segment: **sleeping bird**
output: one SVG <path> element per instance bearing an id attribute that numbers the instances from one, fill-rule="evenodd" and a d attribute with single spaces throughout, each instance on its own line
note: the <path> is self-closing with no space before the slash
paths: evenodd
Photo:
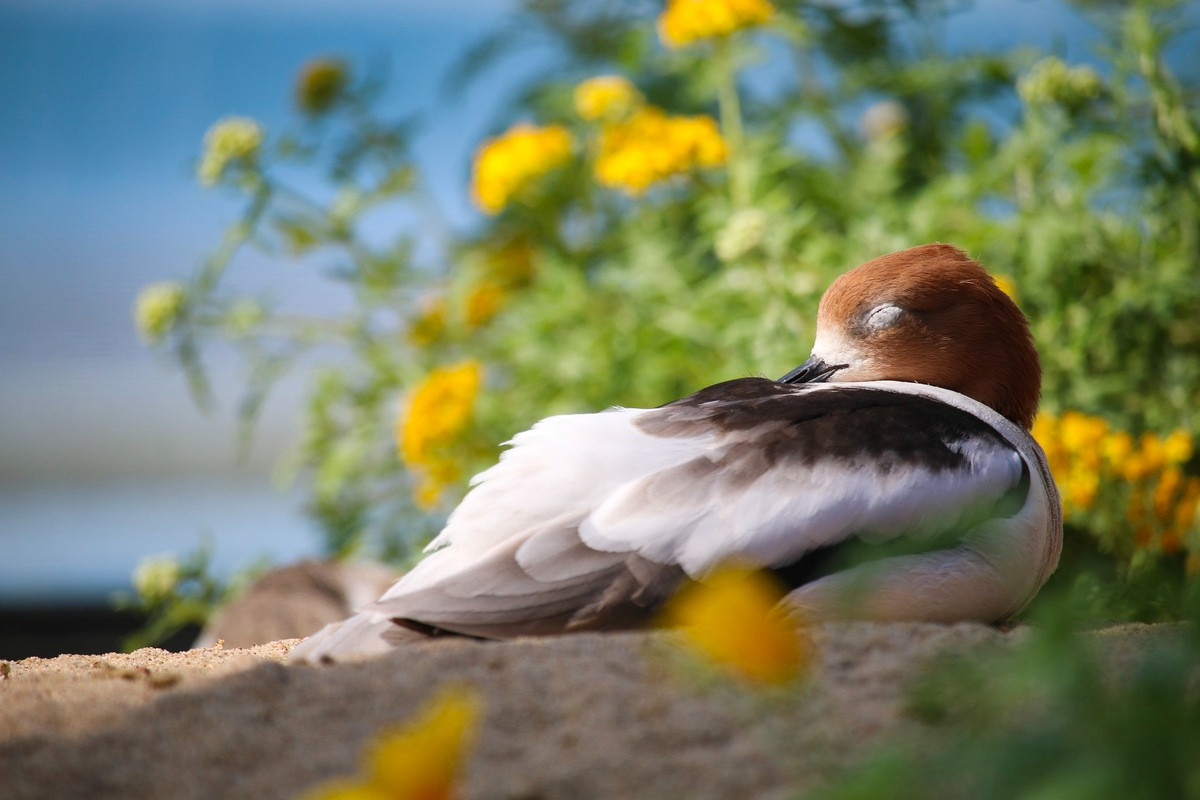
<path id="1" fill-rule="evenodd" d="M 292 660 L 316 662 L 383 652 L 404 641 L 446 634 L 492 639 L 640 627 L 678 590 L 731 560 L 778 574 L 791 589 L 783 602 L 811 618 L 993 622 L 1012 616 L 1027 604 L 1057 566 L 1063 523 L 1057 491 L 1040 448 L 1029 434 L 1039 401 L 1041 372 L 1027 320 L 981 265 L 950 244 L 930 244 L 875 258 L 835 279 L 820 301 L 812 356 L 778 381 L 754 377 L 725 381 L 654 409 L 625 408 L 550 417 L 514 437 L 496 465 L 478 475 L 423 559 L 378 599 L 344 622 L 327 626 L 294 649 Z"/>

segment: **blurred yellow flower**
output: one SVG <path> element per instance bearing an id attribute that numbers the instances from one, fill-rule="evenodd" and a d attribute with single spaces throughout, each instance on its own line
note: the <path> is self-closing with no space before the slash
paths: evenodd
<path id="1" fill-rule="evenodd" d="M 1073 471 L 1062 485 L 1063 493 L 1068 504 L 1077 508 L 1086 510 L 1092 506 L 1099 490 L 1100 476 L 1097 472 L 1087 471 Z"/>
<path id="2" fill-rule="evenodd" d="M 471 192 L 475 203 L 488 214 L 495 214 L 502 210 L 514 196 L 534 179 L 567 161 L 571 153 L 572 141 L 567 129 L 559 125 L 540 127 L 528 124 L 518 124 L 499 136 L 488 140 L 478 150 L 474 159 Z"/>
<path id="3" fill-rule="evenodd" d="M 1099 508 L 1101 516 L 1089 522 L 1102 528 L 1123 517 L 1132 533 L 1132 543 L 1138 548 L 1157 548 L 1167 555 L 1185 548 L 1185 535 L 1195 527 L 1197 507 L 1200 503 L 1200 477 L 1187 477 L 1181 466 L 1193 456 L 1193 436 L 1180 428 L 1163 438 L 1149 431 L 1136 439 L 1126 431 L 1112 431 L 1103 419 L 1069 410 L 1058 417 L 1044 412 L 1035 421 L 1032 433 L 1043 449 L 1062 494 L 1064 516 L 1071 517 Z"/>
<path id="4" fill-rule="evenodd" d="M 1160 475 L 1154 490 L 1153 501 L 1156 516 L 1160 519 L 1168 520 L 1172 518 L 1177 491 L 1183 485 L 1183 476 L 1178 467 L 1170 466 L 1163 470 Z"/>
<path id="5" fill-rule="evenodd" d="M 185 291 L 182 285 L 176 282 L 161 282 L 146 286 L 139 293 L 135 302 L 134 319 L 136 327 L 143 340 L 150 344 L 158 343 L 174 326 L 185 299 Z"/>
<path id="6" fill-rule="evenodd" d="M 477 693 L 463 689 L 443 690 L 406 724 L 381 733 L 365 748 L 365 777 L 336 780 L 319 787 L 305 795 L 305 800 L 449 800 L 455 796 L 466 753 L 472 744 L 480 715 L 482 702 Z"/>
<path id="7" fill-rule="evenodd" d="M 324 113 L 340 98 L 348 83 L 349 75 L 345 61 L 334 58 L 319 58 L 308 61 L 302 68 L 298 77 L 296 87 L 296 104 L 302 111 L 311 115 L 318 115 Z"/>
<path id="8" fill-rule="evenodd" d="M 1176 429 L 1166 437 L 1163 443 L 1163 454 L 1167 462 L 1173 464 L 1181 464 L 1189 460 L 1192 456 L 1194 448 L 1194 443 L 1192 435 L 1184 429 Z"/>
<path id="9" fill-rule="evenodd" d="M 1018 298 L 1016 289 L 1016 285 L 1012 278 L 1006 275 L 998 274 L 992 274 L 992 278 L 999 289 L 1016 302 Z"/>
<path id="10" fill-rule="evenodd" d="M 1067 411 L 1060 418 L 1060 435 L 1067 449 L 1081 455 L 1090 452 L 1099 452 L 1099 446 L 1108 432 L 1108 425 L 1103 419 L 1086 415 L 1076 411 Z"/>
<path id="11" fill-rule="evenodd" d="M 657 107 L 645 107 L 626 120 L 609 124 L 602 129 L 600 147 L 595 169 L 597 180 L 604 185 L 621 189 L 634 196 L 640 195 L 652 184 L 663 179 L 701 167 L 710 167 L 723 164 L 727 157 L 727 146 L 714 120 L 707 116 L 670 116 Z"/>
<path id="12" fill-rule="evenodd" d="M 1141 451 L 1134 451 L 1126 458 L 1117 470 L 1118 475 L 1128 482 L 1138 482 L 1154 473 L 1154 469 Z"/>
<path id="13" fill-rule="evenodd" d="M 697 40 L 727 35 L 741 28 L 760 24 L 770 19 L 776 10 L 768 0 L 667 0 L 667 6 L 658 18 L 657 26 L 660 38 L 667 47 L 679 47 Z"/>
<path id="14" fill-rule="evenodd" d="M 1133 451 L 1133 438 L 1128 432 L 1118 431 L 1106 439 L 1104 443 L 1104 455 L 1110 467 L 1117 467 L 1125 462 Z"/>
<path id="15" fill-rule="evenodd" d="M 583 120 L 615 119 L 625 116 L 641 103 L 642 95 L 628 79 L 620 76 L 609 75 L 596 77 L 581 82 L 574 91 L 574 102 L 576 111 Z"/>
<path id="16" fill-rule="evenodd" d="M 455 460 L 446 455 L 446 449 L 468 424 L 482 377 L 482 365 L 476 360 L 469 360 L 433 370 L 402 405 L 395 431 L 399 451 L 404 462 L 418 477 L 415 500 L 424 508 L 432 507 L 445 487 L 457 480 L 461 472 Z"/>
<path id="17" fill-rule="evenodd" d="M 762 571 L 739 565 L 725 565 L 717 569 L 702 581 L 684 588 L 664 609 L 661 622 L 665 627 L 680 628 L 687 643 L 703 655 L 737 676 L 753 682 L 777 684 L 796 678 L 807 668 L 810 654 L 802 642 L 799 620 L 785 613 L 778 604 L 785 594 L 784 587 Z"/>
<path id="18" fill-rule="evenodd" d="M 507 293 L 504 288 L 492 281 L 484 280 L 473 287 L 466 298 L 466 320 L 469 328 L 476 328 L 489 322 L 500 309 L 507 297 Z"/>
<path id="19" fill-rule="evenodd" d="M 1157 435 L 1148 432 L 1143 434 L 1139 440 L 1141 455 L 1145 460 L 1148 471 L 1155 472 L 1163 468 L 1167 462 L 1166 452 L 1162 441 Z"/>
<path id="20" fill-rule="evenodd" d="M 252 159 L 259 152 L 264 136 L 263 129 L 255 120 L 242 117 L 228 117 L 219 121 L 208 130 L 204 138 L 205 150 L 197 171 L 199 182 L 205 186 L 212 186 L 221 178 L 230 163 Z"/>

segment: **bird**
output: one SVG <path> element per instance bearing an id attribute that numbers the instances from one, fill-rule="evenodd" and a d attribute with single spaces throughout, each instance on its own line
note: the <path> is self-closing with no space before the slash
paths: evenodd
<path id="1" fill-rule="evenodd" d="M 314 663 L 385 652 L 404 642 L 441 635 L 494 639 L 644 627 L 679 590 L 733 560 L 774 574 L 790 588 L 781 604 L 810 619 L 995 623 L 1012 617 L 1027 605 L 1057 566 L 1062 544 L 1062 506 L 1044 454 L 1029 432 L 1040 401 L 1041 368 L 1027 318 L 981 264 L 952 244 L 931 243 L 876 257 L 833 280 L 819 302 L 811 357 L 778 380 L 746 376 L 725 381 L 653 409 L 628 408 L 548 417 L 513 437 L 497 463 L 479 474 L 422 559 L 375 602 L 341 623 L 330 624 L 297 646 L 291 660 Z"/>

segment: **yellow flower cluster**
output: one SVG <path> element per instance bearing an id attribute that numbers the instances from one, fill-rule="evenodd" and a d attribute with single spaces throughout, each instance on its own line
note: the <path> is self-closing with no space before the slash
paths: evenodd
<path id="1" fill-rule="evenodd" d="M 1113 430 L 1103 419 L 1070 410 L 1057 417 L 1043 412 L 1035 421 L 1032 433 L 1046 453 L 1048 462 L 1063 495 L 1064 514 L 1069 517 L 1087 512 L 1112 497 L 1121 498 L 1124 515 L 1134 532 L 1134 544 L 1140 547 L 1155 546 L 1168 553 L 1177 552 L 1183 547 L 1185 535 L 1194 528 L 1200 496 L 1200 478 L 1184 476 L 1181 466 L 1193 455 L 1194 439 L 1186 430 L 1178 429 L 1164 437 L 1149 432 L 1136 439 L 1126 431 Z"/>
<path id="2" fill-rule="evenodd" d="M 774 14 L 775 9 L 768 0 L 668 0 L 666 8 L 659 17 L 657 25 L 660 38 L 664 44 L 670 47 L 679 47 L 697 40 L 727 35 L 739 29 L 764 23 Z"/>
<path id="3" fill-rule="evenodd" d="M 228 117 L 219 121 L 208 130 L 204 138 L 205 150 L 197 171 L 199 182 L 205 186 L 212 186 L 220 179 L 230 164 L 239 161 L 249 160 L 255 156 L 261 147 L 264 136 L 262 127 L 252 119 L 241 117 Z"/>
<path id="4" fill-rule="evenodd" d="M 460 689 L 442 691 L 406 725 L 382 733 L 368 745 L 364 757 L 365 774 L 359 777 L 334 780 L 304 795 L 304 800 L 449 800 L 455 796 L 465 754 L 472 742 L 480 714 L 481 700 L 475 692 Z"/>
<path id="5" fill-rule="evenodd" d="M 686 642 L 699 653 L 740 678 L 762 684 L 779 684 L 796 678 L 807 669 L 809 656 L 797 619 L 788 616 L 779 605 L 785 594 L 784 587 L 763 572 L 747 566 L 732 564 L 721 566 L 701 582 L 686 587 L 665 607 L 661 622 L 666 627 L 681 629 Z"/>
<path id="6" fill-rule="evenodd" d="M 465 428 L 469 422 L 484 370 L 478 361 L 468 360 L 457 364 L 433 370 L 403 404 L 396 426 L 397 445 L 404 463 L 416 474 L 418 481 L 415 498 L 420 507 L 429 508 L 435 505 L 443 489 L 460 477 L 461 471 L 456 461 L 447 454 L 447 449 Z"/>
<path id="7" fill-rule="evenodd" d="M 595 167 L 597 180 L 604 185 L 621 189 L 634 196 L 641 195 L 650 185 L 666 178 L 702 167 L 718 166 L 727 159 L 727 146 L 714 119 L 707 116 L 672 116 L 655 107 L 645 107 L 625 120 L 608 124 L 601 132 L 600 148 Z"/>
<path id="8" fill-rule="evenodd" d="M 183 286 L 176 282 L 161 282 L 145 286 L 137 296 L 134 309 L 134 319 L 138 332 L 146 343 L 153 344 L 158 342 L 174 327 L 184 303 L 185 295 Z"/>
<path id="9" fill-rule="evenodd" d="M 576 111 L 581 118 L 588 121 L 594 121 L 602 119 L 618 119 L 627 115 L 642 103 L 642 96 L 630 81 L 623 77 L 609 75 L 588 79 L 579 84 L 574 91 L 574 102 Z"/>
<path id="10" fill-rule="evenodd" d="M 528 124 L 518 124 L 499 136 L 485 141 L 477 151 L 474 161 L 471 192 L 475 203 L 488 214 L 495 214 L 501 211 L 515 195 L 536 178 L 567 161 L 571 152 L 572 142 L 569 132 L 561 125 L 541 127 Z"/>

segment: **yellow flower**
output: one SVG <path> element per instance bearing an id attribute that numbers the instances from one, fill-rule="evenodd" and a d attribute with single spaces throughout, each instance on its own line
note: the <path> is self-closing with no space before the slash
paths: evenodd
<path id="1" fill-rule="evenodd" d="M 640 195 L 652 184 L 663 179 L 701 167 L 710 167 L 724 163 L 727 156 L 727 147 L 714 119 L 706 116 L 670 116 L 658 108 L 646 107 L 633 114 L 629 119 L 607 125 L 603 130 L 595 169 L 597 180 L 603 185 L 619 188 L 634 196 Z"/>
<path id="2" fill-rule="evenodd" d="M 333 781 L 307 794 L 305 800 L 449 800 L 455 796 L 465 754 L 472 744 L 481 710 L 481 701 L 476 693 L 462 689 L 443 690 L 408 723 L 380 733 L 374 742 L 368 744 L 365 754 L 365 778 Z"/>
<path id="3" fill-rule="evenodd" d="M 1186 462 L 1192 457 L 1194 445 L 1193 437 L 1189 432 L 1183 429 L 1176 429 L 1166 437 L 1163 443 L 1163 451 L 1166 461 L 1171 464 L 1180 464 Z"/>
<path id="4" fill-rule="evenodd" d="M 491 281 L 484 281 L 474 286 L 466 298 L 466 320 L 469 327 L 476 328 L 490 321 L 501 308 L 508 293 L 499 285 Z"/>
<path id="5" fill-rule="evenodd" d="M 784 588 L 762 571 L 739 565 L 726 565 L 719 568 L 701 582 L 687 587 L 667 605 L 662 618 L 664 626 L 680 628 L 690 646 L 731 672 L 747 680 L 762 683 L 780 683 L 796 678 L 807 665 L 808 653 L 802 645 L 797 620 L 788 616 L 778 605 L 785 593 Z"/>
<path id="6" fill-rule="evenodd" d="M 574 91 L 574 102 L 576 111 L 583 120 L 615 119 L 625 116 L 641 103 L 642 96 L 630 81 L 620 76 L 601 76 L 582 81 Z"/>
<path id="7" fill-rule="evenodd" d="M 1051 447 L 1056 437 L 1056 425 L 1057 421 L 1054 415 L 1043 411 L 1038 414 L 1035 419 L 1031 430 L 1031 434 L 1036 441 L 1045 449 Z"/>
<path id="8" fill-rule="evenodd" d="M 1152 474 L 1155 470 L 1141 451 L 1135 451 L 1128 456 L 1119 468 L 1119 473 L 1123 479 L 1129 482 L 1137 482 Z"/>
<path id="9" fill-rule="evenodd" d="M 1097 451 L 1100 444 L 1108 432 L 1108 425 L 1103 419 L 1086 415 L 1076 411 L 1067 411 L 1060 418 L 1060 435 L 1064 445 L 1069 451 L 1078 454 Z"/>
<path id="10" fill-rule="evenodd" d="M 403 404 L 396 425 L 397 445 L 404 463 L 417 474 L 418 482 L 415 492 L 415 500 L 423 509 L 432 507 L 445 487 L 457 480 L 461 472 L 456 462 L 446 455 L 446 449 L 462 431 L 469 421 L 482 376 L 482 366 L 478 361 L 468 360 L 452 366 L 435 369 Z"/>
<path id="11" fill-rule="evenodd" d="M 1182 495 L 1176 506 L 1174 516 L 1175 527 L 1182 531 L 1186 531 L 1194 525 L 1198 506 L 1200 506 L 1200 478 L 1191 477 L 1186 481 Z"/>
<path id="12" fill-rule="evenodd" d="M 1133 438 L 1128 432 L 1120 431 L 1109 436 L 1104 440 L 1103 447 L 1104 454 L 1109 466 L 1120 471 L 1121 466 L 1133 451 Z"/>
<path id="13" fill-rule="evenodd" d="M 993 274 L 992 278 L 999 289 L 1015 301 L 1017 301 L 1017 296 L 1016 285 L 1012 278 L 1006 275 L 998 274 Z"/>
<path id="14" fill-rule="evenodd" d="M 1166 465 L 1166 452 L 1163 446 L 1163 440 L 1153 433 L 1145 433 L 1139 438 L 1140 454 L 1144 460 L 1149 474 L 1158 471 Z"/>
<path id="15" fill-rule="evenodd" d="M 472 196 L 477 205 L 488 214 L 495 214 L 502 210 L 514 196 L 534 179 L 568 160 L 573 142 L 566 129 L 558 125 L 539 127 L 527 124 L 518 124 L 499 136 L 488 140 L 477 150 L 473 167 Z"/>
<path id="16" fill-rule="evenodd" d="M 478 361 L 469 360 L 451 366 L 435 369 L 411 395 L 397 431 L 400 438 L 400 449 L 405 462 L 417 466 L 426 460 L 434 447 L 450 440 L 464 428 L 469 420 L 482 375 L 482 367 Z"/>
<path id="17" fill-rule="evenodd" d="M 1166 522 L 1172 520 L 1174 509 L 1175 494 L 1183 483 L 1183 476 L 1178 467 L 1170 466 L 1163 470 L 1154 491 L 1153 500 L 1155 513 L 1159 520 Z"/>
<path id="18" fill-rule="evenodd" d="M 742 28 L 763 23 L 770 19 L 775 10 L 772 4 L 766 0 L 667 0 L 667 6 L 658 19 L 657 25 L 660 38 L 667 47 L 679 47 L 696 40 L 727 35 Z"/>
<path id="19" fill-rule="evenodd" d="M 1063 486 L 1063 491 L 1066 501 L 1080 510 L 1086 511 L 1092 506 L 1098 493 L 1100 477 L 1097 472 L 1089 471 L 1073 471 L 1068 477 Z"/>
<path id="20" fill-rule="evenodd" d="M 252 119 L 241 117 L 227 117 L 214 124 L 205 135 L 205 151 L 197 170 L 198 180 L 205 186 L 212 186 L 221 178 L 230 163 L 250 160 L 257 154 L 262 144 L 264 134 L 261 126 Z"/>
<path id="21" fill-rule="evenodd" d="M 183 286 L 176 282 L 162 282 L 149 285 L 142 289 L 135 302 L 134 317 L 135 324 L 143 340 L 150 344 L 158 343 L 174 326 L 185 301 L 185 292 Z"/>
<path id="22" fill-rule="evenodd" d="M 347 85 L 349 77 L 345 61 L 333 58 L 321 58 L 311 60 L 302 67 L 296 86 L 296 104 L 304 112 L 315 116 L 325 112 L 340 98 Z"/>

